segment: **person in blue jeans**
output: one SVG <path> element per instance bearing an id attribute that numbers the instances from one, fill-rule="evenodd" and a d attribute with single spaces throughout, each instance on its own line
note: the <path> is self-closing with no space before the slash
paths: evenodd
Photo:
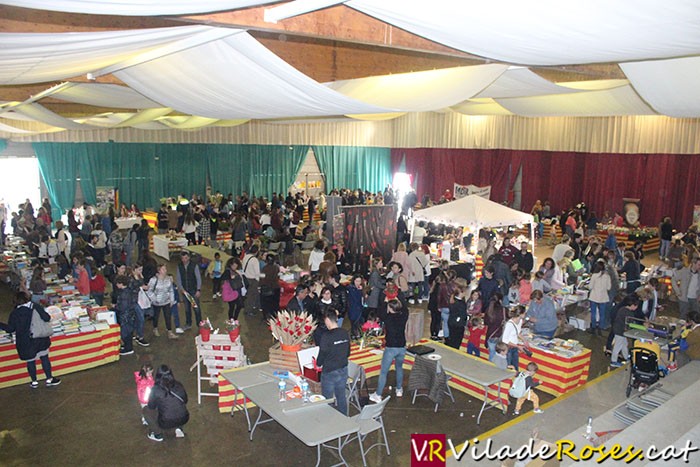
<path id="1" fill-rule="evenodd" d="M 116 277 L 115 282 L 116 292 L 115 290 L 116 300 L 114 307 L 116 312 L 121 334 L 122 344 L 119 352 L 121 356 L 130 355 L 134 353 L 132 336 L 134 328 L 136 316 L 135 309 L 136 304 L 133 299 L 133 295 L 128 288 L 129 282 L 129 277 L 121 275 Z"/>
<path id="2" fill-rule="evenodd" d="M 350 337 L 347 331 L 338 327 L 338 314 L 336 310 L 329 308 L 323 313 L 323 318 L 327 331 L 323 333 L 320 339 L 319 350 L 317 365 L 323 368 L 321 375 L 321 383 L 322 395 L 327 399 L 335 397 L 336 409 L 344 415 L 348 415 L 348 409 L 346 395 L 346 385 L 348 377 L 348 360 L 350 353 Z"/>
<path id="3" fill-rule="evenodd" d="M 403 363 L 406 352 L 406 344 L 405 329 L 408 318 L 408 309 L 405 303 L 405 299 L 402 294 L 398 294 L 400 299 L 394 299 L 388 302 L 381 303 L 378 312 L 378 316 L 385 322 L 386 347 L 383 354 L 380 374 L 376 392 L 370 395 L 370 401 L 377 403 L 382 402 L 382 395 L 387 379 L 388 373 L 393 361 L 395 366 L 396 374 L 396 397 L 402 397 L 403 393 Z"/>
<path id="4" fill-rule="evenodd" d="M 199 267 L 190 260 L 190 254 L 186 251 L 181 251 L 181 261 L 177 268 L 176 281 L 178 288 L 182 295 L 182 301 L 185 307 L 186 326 L 182 329 L 187 330 L 192 327 L 192 311 L 194 311 L 195 319 L 194 325 L 197 327 L 202 320 L 200 300 L 202 281 L 201 275 Z"/>
<path id="5" fill-rule="evenodd" d="M 136 263 L 129 278 L 129 283 L 128 287 L 132 295 L 133 304 L 135 312 L 135 319 L 133 331 L 136 335 L 136 340 L 137 344 L 146 347 L 150 345 L 144 338 L 144 327 L 146 312 L 148 309 L 141 308 L 138 304 L 138 300 L 139 290 L 147 290 L 148 288 L 143 275 L 143 265 L 140 263 Z M 154 330 L 154 336 L 158 337 L 157 330 Z"/>

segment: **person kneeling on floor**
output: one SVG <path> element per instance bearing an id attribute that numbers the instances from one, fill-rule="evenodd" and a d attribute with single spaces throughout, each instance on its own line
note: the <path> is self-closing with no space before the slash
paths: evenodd
<path id="1" fill-rule="evenodd" d="M 164 431 L 173 432 L 176 438 L 183 438 L 185 434 L 182 428 L 189 421 L 189 413 L 186 406 L 188 399 L 186 391 L 181 383 L 175 380 L 172 370 L 166 365 L 161 365 L 158 369 L 155 376 L 155 384 L 151 391 L 148 403 L 143 409 L 143 415 L 149 428 L 148 438 L 154 441 L 162 441 Z"/>

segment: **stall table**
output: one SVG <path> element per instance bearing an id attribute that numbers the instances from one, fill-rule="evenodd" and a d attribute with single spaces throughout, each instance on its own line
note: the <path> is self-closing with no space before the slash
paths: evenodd
<path id="1" fill-rule="evenodd" d="M 127 218 L 121 217 L 119 218 L 115 218 L 114 221 L 117 225 L 120 230 L 131 230 L 134 224 L 140 225 L 144 217 L 139 217 Z"/>
<path id="2" fill-rule="evenodd" d="M 473 386 L 479 387 L 480 396 L 483 400 L 482 406 L 477 417 L 477 425 L 481 424 L 480 419 L 484 411 L 493 408 L 499 408 L 506 414 L 508 402 L 507 392 L 502 392 L 502 387 L 504 382 L 516 376 L 513 371 L 500 369 L 489 363 L 440 343 L 430 342 L 423 345 L 434 349 L 436 354 L 440 356 L 439 364 L 453 377 Z M 496 393 L 492 401 L 490 393 L 495 385 Z M 413 362 L 419 357 L 411 356 Z"/>
<path id="3" fill-rule="evenodd" d="M 570 357 L 563 356 L 552 351 L 546 351 L 536 347 L 532 347 L 532 358 L 521 353 L 519 357 L 519 366 L 522 371 L 532 361 L 538 365 L 537 379 L 543 383 L 537 388 L 558 397 L 573 389 L 586 383 L 589 375 L 591 356 L 591 349 L 584 349 L 580 354 Z M 481 353 L 479 357 L 488 361 L 488 350 L 485 337 L 483 335 L 479 348 Z M 461 344 L 461 349 L 466 353 L 468 339 L 466 335 Z"/>
<path id="4" fill-rule="evenodd" d="M 179 252 L 188 245 L 187 239 L 183 237 L 179 237 L 172 241 L 168 235 L 154 235 L 152 237 L 153 245 L 152 250 L 156 255 L 169 260 L 171 252 Z"/>
<path id="5" fill-rule="evenodd" d="M 254 406 L 254 404 L 245 398 L 223 375 L 233 373 L 244 369 L 235 369 L 219 375 L 218 385 L 219 395 L 219 412 L 228 414 L 232 412 L 234 405 L 241 408 Z M 378 376 L 381 369 L 382 351 L 374 348 L 361 348 L 356 344 L 351 344 L 351 353 L 349 359 L 364 368 L 367 378 Z M 452 388 L 477 398 L 483 398 L 485 388 L 481 385 L 455 374 L 449 383 Z M 500 393 L 496 384 L 488 385 L 488 395 L 489 403 L 495 403 L 508 404 L 507 391 L 511 384 L 511 380 L 504 380 L 502 384 Z M 407 352 L 404 362 L 404 369 L 411 370 L 414 360 L 414 356 Z M 423 338 L 418 344 L 436 344 Z M 469 356 L 465 354 L 465 358 L 476 358 Z"/>
<path id="6" fill-rule="evenodd" d="M 231 257 L 230 255 L 222 251 L 203 245 L 192 245 L 183 247 L 183 249 L 194 253 L 198 254 L 209 262 L 213 261 L 216 253 L 219 253 L 221 258 L 220 258 L 224 266 Z"/>
<path id="7" fill-rule="evenodd" d="M 51 336 L 50 356 L 52 371 L 55 376 L 60 376 L 118 361 L 120 345 L 120 327 L 112 324 L 108 329 L 97 331 L 69 335 Z M 27 373 L 26 363 L 19 360 L 14 343 L 0 344 L 0 388 L 29 383 L 30 379 Z M 37 364 L 37 372 L 40 378 L 44 377 L 42 366 Z"/>

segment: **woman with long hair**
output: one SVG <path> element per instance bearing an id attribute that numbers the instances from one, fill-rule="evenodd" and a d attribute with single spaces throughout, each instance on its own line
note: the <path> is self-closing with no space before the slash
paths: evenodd
<path id="1" fill-rule="evenodd" d="M 175 302 L 175 296 L 172 278 L 168 274 L 167 267 L 164 263 L 156 266 L 156 274 L 152 277 L 148 283 L 148 295 L 151 300 L 153 311 L 153 322 L 154 334 L 157 334 L 159 316 L 162 312 L 164 319 L 168 337 L 170 339 L 177 339 L 178 337 L 172 330 L 170 309 Z"/>
<path id="2" fill-rule="evenodd" d="M 602 335 L 601 329 L 606 326 L 607 320 L 607 309 L 609 301 L 609 293 L 612 287 L 610 276 L 606 272 L 605 264 L 598 260 L 593 266 L 591 273 L 589 289 L 589 299 L 591 315 L 591 323 L 589 333 Z"/>
<path id="3" fill-rule="evenodd" d="M 496 345 L 499 342 L 502 335 L 503 325 L 506 320 L 505 310 L 502 303 L 503 295 L 499 292 L 495 292 L 490 299 L 484 314 L 484 322 L 487 327 L 486 335 L 487 337 L 487 345 L 489 352 L 489 361 L 493 361 L 493 356 L 495 355 Z"/>
<path id="4" fill-rule="evenodd" d="M 386 280 L 383 274 L 383 261 L 381 257 L 376 257 L 372 259 L 371 267 L 371 271 L 369 276 L 368 285 L 370 289 L 369 295 L 367 299 L 367 313 L 377 310 L 382 292 L 386 286 Z"/>
<path id="5" fill-rule="evenodd" d="M 228 287 L 230 287 L 235 293 L 231 295 L 224 294 L 223 299 L 228 305 L 228 318 L 231 319 L 238 320 L 238 316 L 243 306 L 244 300 L 242 294 L 242 289 L 244 285 L 242 274 L 242 264 L 239 258 L 232 257 L 226 263 L 224 272 L 221 278 L 222 282 L 222 290 L 226 281 Z"/>
<path id="6" fill-rule="evenodd" d="M 198 224 L 194 218 L 194 214 L 190 208 L 185 215 L 182 230 L 185 236 L 188 241 L 188 245 L 192 245 L 196 244 L 196 231 Z"/>
<path id="7" fill-rule="evenodd" d="M 172 370 L 166 365 L 161 365 L 155 373 L 155 383 L 151 391 L 147 405 L 143 410 L 143 415 L 149 428 L 148 438 L 154 441 L 162 442 L 164 431 L 174 432 L 175 438 L 184 438 L 185 434 L 182 428 L 189 420 L 189 413 L 186 406 L 188 399 L 184 386 L 174 378 Z"/>
<path id="8" fill-rule="evenodd" d="M 15 334 L 15 345 L 19 358 L 26 363 L 27 371 L 31 380 L 30 387 L 34 389 L 38 387 L 36 367 L 36 360 L 40 359 L 43 371 L 46 376 L 46 386 L 50 387 L 59 385 L 61 380 L 53 376 L 49 357 L 50 337 L 33 337 L 31 333 L 31 324 L 34 310 L 44 322 L 50 322 L 50 317 L 40 305 L 32 303 L 28 294 L 21 290 L 14 296 L 14 308 L 9 316 L 8 323 L 0 323 L 0 328 L 6 332 Z"/>
<path id="9" fill-rule="evenodd" d="M 141 290 L 148 291 L 148 286 L 143 275 L 143 265 L 140 263 L 136 263 L 133 268 L 130 275 L 128 288 L 133 295 L 132 300 L 135 305 L 136 316 L 134 329 L 136 334 L 136 342 L 142 346 L 148 346 L 149 344 L 144 338 L 144 327 L 146 311 L 148 308 L 145 309 L 138 305 L 138 299 L 139 291 Z M 160 335 L 157 328 L 154 328 L 153 334 L 156 338 Z"/>

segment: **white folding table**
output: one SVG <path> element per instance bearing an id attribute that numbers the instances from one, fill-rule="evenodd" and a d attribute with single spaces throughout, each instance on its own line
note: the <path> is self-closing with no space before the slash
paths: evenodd
<path id="1" fill-rule="evenodd" d="M 435 349 L 435 354 L 440 355 L 439 363 L 446 372 L 469 381 L 484 388 L 484 400 L 481 409 L 477 418 L 477 425 L 480 425 L 480 419 L 484 411 L 494 407 L 500 407 L 505 414 L 507 409 L 501 397 L 501 384 L 503 381 L 514 377 L 517 373 L 507 370 L 503 370 L 491 364 L 441 344 L 427 343 L 425 346 Z M 490 401 L 488 396 L 489 386 L 496 384 L 498 387 L 496 401 Z"/>
<path id="2" fill-rule="evenodd" d="M 307 446 L 316 447 L 317 453 L 316 467 L 320 465 L 321 447 L 337 451 L 341 461 L 341 465 L 348 465 L 342 455 L 343 438 L 358 432 L 360 427 L 358 422 L 344 415 L 329 405 L 334 399 L 311 403 L 303 403 L 298 399 L 280 402 L 277 380 L 241 389 L 244 395 L 259 407 L 259 413 L 250 433 L 251 442 L 255 430 L 258 425 L 272 421 L 276 421 Z M 337 447 L 327 443 L 337 440 Z M 270 418 L 262 419 L 263 413 L 267 414 Z"/>

